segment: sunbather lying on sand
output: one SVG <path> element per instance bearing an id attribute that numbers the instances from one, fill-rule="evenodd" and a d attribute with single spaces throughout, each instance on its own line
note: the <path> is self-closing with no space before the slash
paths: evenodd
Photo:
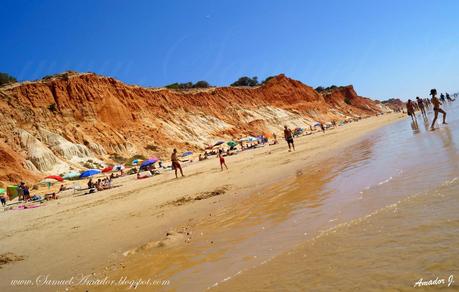
<path id="1" fill-rule="evenodd" d="M 153 176 L 151 174 L 147 174 L 141 175 L 139 171 L 137 174 L 137 179 L 143 179 L 148 178 Z"/>

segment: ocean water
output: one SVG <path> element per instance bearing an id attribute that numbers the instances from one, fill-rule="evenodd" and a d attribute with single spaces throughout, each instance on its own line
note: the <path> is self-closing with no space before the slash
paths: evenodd
<path id="1" fill-rule="evenodd" d="M 320 208 L 323 213 L 330 215 L 330 210 L 340 210 L 329 220 L 338 223 L 328 228 L 323 228 L 311 238 L 306 239 L 297 246 L 254 267 L 240 272 L 215 284 L 213 290 L 232 291 L 397 291 L 444 289 L 459 290 L 459 115 L 457 106 L 450 105 L 447 109 L 449 125 L 429 132 L 428 122 L 418 116 L 418 127 L 413 126 L 408 119 L 376 131 L 355 145 L 352 153 L 344 151 L 349 159 L 340 166 L 339 173 L 323 186 L 321 195 L 327 197 Z"/>
<path id="2" fill-rule="evenodd" d="M 169 279 L 170 285 L 159 290 L 186 291 L 202 291 L 207 289 L 222 291 L 403 291 L 442 288 L 459 289 L 459 108 L 457 104 L 446 106 L 449 125 L 442 125 L 435 131 L 428 130 L 432 112 L 426 121 L 419 116 L 417 128 L 407 119 L 389 125 L 363 137 L 348 147 L 341 149 L 331 158 L 307 169 L 299 170 L 294 178 L 252 195 L 230 210 L 216 210 L 202 221 L 194 223 L 191 242 L 186 245 L 164 248 L 144 253 L 123 272 L 135 277 Z M 413 287 L 417 283 L 427 283 L 436 279 L 438 286 Z"/>

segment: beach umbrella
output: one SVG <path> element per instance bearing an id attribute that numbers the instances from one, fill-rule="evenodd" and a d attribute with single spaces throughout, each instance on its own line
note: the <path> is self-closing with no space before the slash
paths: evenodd
<path id="1" fill-rule="evenodd" d="M 256 142 L 258 139 L 254 137 L 250 136 L 248 138 L 247 136 L 247 141 L 250 142 Z"/>
<path id="2" fill-rule="evenodd" d="M 70 179 L 75 178 L 80 176 L 80 173 L 78 172 L 68 172 L 70 173 L 66 173 L 63 177 L 65 179 Z"/>
<path id="3" fill-rule="evenodd" d="M 97 169 L 89 169 L 84 171 L 80 174 L 80 178 L 84 178 L 88 177 L 101 173 L 101 170 Z"/>
<path id="4" fill-rule="evenodd" d="M 1 188 L 0 189 L 0 194 L 3 194 L 7 191 L 5 189 Z"/>
<path id="5" fill-rule="evenodd" d="M 153 164 L 159 160 L 158 158 L 154 157 L 150 157 L 150 158 L 142 162 L 141 167 L 143 167 Z"/>
<path id="6" fill-rule="evenodd" d="M 234 147 L 237 146 L 237 143 L 233 141 L 229 141 L 228 143 L 227 141 L 227 145 L 230 147 Z"/>
<path id="7" fill-rule="evenodd" d="M 183 157 L 189 156 L 193 154 L 193 152 L 189 151 L 185 152 L 182 154 L 182 158 Z"/>
<path id="8" fill-rule="evenodd" d="M 139 163 L 139 159 L 135 159 L 132 161 L 132 165 L 137 165 Z"/>
<path id="9" fill-rule="evenodd" d="M 218 146 L 224 143 L 224 141 L 219 141 L 212 146 L 214 147 Z"/>
<path id="10" fill-rule="evenodd" d="M 114 166 L 107 166 L 109 167 L 104 167 L 106 168 L 102 169 L 102 173 L 104 173 L 112 171 L 113 167 Z"/>
<path id="11" fill-rule="evenodd" d="M 61 182 L 64 180 L 61 176 L 55 175 L 49 175 L 51 176 L 46 176 L 45 179 L 54 180 Z"/>

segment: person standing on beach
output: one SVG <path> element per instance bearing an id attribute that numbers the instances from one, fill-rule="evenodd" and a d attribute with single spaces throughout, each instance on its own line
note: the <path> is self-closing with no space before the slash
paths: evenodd
<path id="1" fill-rule="evenodd" d="M 419 108 L 423 116 L 426 116 L 426 112 L 423 99 L 419 98 L 421 97 L 416 97 L 418 105 Z"/>
<path id="2" fill-rule="evenodd" d="M 294 140 L 293 139 L 293 134 L 291 130 L 285 124 L 284 129 L 284 137 L 288 144 L 289 150 L 290 153 L 292 147 L 295 152 Z"/>
<path id="3" fill-rule="evenodd" d="M 220 163 L 221 171 L 223 171 L 223 167 L 224 165 L 227 170 L 228 170 L 228 168 L 226 164 L 225 160 L 223 156 L 223 150 L 221 149 L 219 149 L 218 154 L 219 161 Z"/>
<path id="4" fill-rule="evenodd" d="M 415 123 L 417 122 L 416 119 L 414 105 L 410 98 L 406 105 L 407 113 L 412 119 Z"/>
<path id="5" fill-rule="evenodd" d="M 323 124 L 324 123 L 320 123 L 320 127 L 323 132 L 324 134 L 325 132 L 325 128 Z"/>
<path id="6" fill-rule="evenodd" d="M 431 101 L 433 105 L 434 113 L 434 118 L 431 125 L 431 129 L 433 130 L 435 126 L 435 123 L 438 117 L 438 114 L 439 112 L 443 114 L 443 124 L 447 124 L 446 121 L 446 112 L 442 109 L 440 107 L 441 103 L 442 104 L 437 97 L 436 98 L 437 93 L 436 89 L 431 89 L 430 94 L 432 96 Z"/>
<path id="7" fill-rule="evenodd" d="M 180 164 L 177 157 L 177 151 L 178 150 L 174 149 L 172 155 L 171 154 L 172 167 L 175 171 L 175 175 L 177 179 L 178 178 L 178 174 L 177 172 L 179 169 L 182 177 L 184 176 L 181 165 Z"/>

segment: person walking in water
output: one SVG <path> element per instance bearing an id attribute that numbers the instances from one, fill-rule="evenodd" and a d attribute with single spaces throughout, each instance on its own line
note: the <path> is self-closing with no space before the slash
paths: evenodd
<path id="1" fill-rule="evenodd" d="M 433 105 L 434 113 L 434 118 L 431 125 L 431 129 L 434 130 L 436 121 L 438 117 L 438 114 L 441 113 L 443 114 L 443 124 L 447 124 L 446 121 L 446 112 L 442 109 L 440 107 L 441 103 L 442 104 L 438 98 L 436 97 L 437 93 L 436 89 L 431 89 L 430 94 L 432 96 L 431 101 Z"/>
<path id="2" fill-rule="evenodd" d="M 182 168 L 177 157 L 177 151 L 178 150 L 174 149 L 172 155 L 171 154 L 172 167 L 175 171 L 175 175 L 177 179 L 178 177 L 178 171 L 179 169 L 182 177 L 184 176 L 182 169 Z"/>
<path id="3" fill-rule="evenodd" d="M 445 97 L 443 93 L 441 93 L 440 96 L 440 100 L 441 102 L 445 102 Z"/>
<path id="4" fill-rule="evenodd" d="M 426 112 L 424 103 L 423 99 L 419 98 L 421 97 L 416 97 L 417 103 L 419 108 L 421 112 L 424 117 L 426 116 Z"/>
<path id="5" fill-rule="evenodd" d="M 293 134 L 291 130 L 285 124 L 284 129 L 284 137 L 287 143 L 288 143 L 289 151 L 290 153 L 292 147 L 295 152 L 294 140 L 293 139 Z"/>
<path id="6" fill-rule="evenodd" d="M 225 160 L 223 156 L 223 150 L 221 149 L 219 149 L 218 154 L 218 156 L 221 168 L 221 171 L 223 171 L 223 167 L 224 165 L 227 170 L 228 170 L 228 168 L 226 164 Z"/>
<path id="7" fill-rule="evenodd" d="M 415 124 L 417 122 L 415 114 L 414 103 L 410 100 L 412 99 L 409 99 L 406 105 L 407 113 L 412 119 Z"/>

